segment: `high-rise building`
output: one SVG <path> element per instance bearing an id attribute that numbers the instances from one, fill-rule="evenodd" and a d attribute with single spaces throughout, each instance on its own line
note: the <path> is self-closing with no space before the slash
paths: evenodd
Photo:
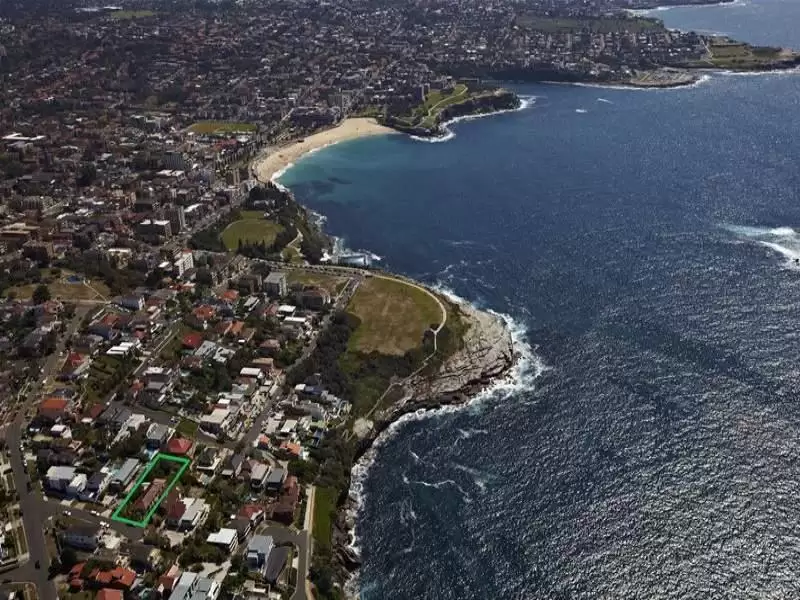
<path id="1" fill-rule="evenodd" d="M 178 205 L 174 205 L 169 207 L 167 214 L 171 225 L 171 229 L 174 234 L 180 233 L 186 229 L 185 207 Z"/>

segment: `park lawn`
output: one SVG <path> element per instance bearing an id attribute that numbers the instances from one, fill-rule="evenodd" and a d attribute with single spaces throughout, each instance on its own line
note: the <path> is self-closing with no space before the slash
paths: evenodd
<path id="1" fill-rule="evenodd" d="M 742 68 L 757 67 L 761 65 L 770 63 L 781 58 L 781 48 L 755 47 L 743 43 L 723 41 L 721 42 L 712 42 L 709 47 L 712 65 L 721 68 Z"/>
<path id="2" fill-rule="evenodd" d="M 109 16 L 113 19 L 118 20 L 129 20 L 133 19 L 151 17 L 157 14 L 153 11 L 149 10 L 121 10 L 117 11 L 111 12 Z"/>
<path id="3" fill-rule="evenodd" d="M 332 518 L 336 508 L 337 492 L 335 488 L 323 488 L 317 487 L 314 495 L 313 536 L 315 541 L 321 548 L 330 549 L 332 536 Z"/>
<path id="4" fill-rule="evenodd" d="M 301 284 L 307 286 L 315 286 L 326 290 L 332 296 L 338 294 L 348 281 L 348 277 L 335 276 L 323 273 L 298 270 L 289 271 L 287 274 L 287 281 L 289 285 L 294 284 Z"/>
<path id="5" fill-rule="evenodd" d="M 374 352 L 389 355 L 401 355 L 422 345 L 424 333 L 431 325 L 439 325 L 442 320 L 441 311 L 437 302 L 425 292 L 399 280 L 374 277 L 369 277 L 361 284 L 348 305 L 347 311 L 357 317 L 360 322 L 348 343 L 348 350 L 367 353 Z"/>
<path id="6" fill-rule="evenodd" d="M 259 243 L 263 242 L 268 246 L 272 244 L 277 236 L 283 229 L 281 225 L 261 218 L 261 213 L 256 213 L 260 216 L 256 218 L 251 216 L 243 218 L 232 223 L 221 233 L 222 241 L 229 250 L 237 250 L 240 240 L 244 243 Z"/>
<path id="7" fill-rule="evenodd" d="M 190 126 L 189 131 L 199 134 L 228 133 L 251 133 L 257 130 L 256 125 L 248 123 L 238 122 L 216 121 L 200 121 Z"/>
<path id="8" fill-rule="evenodd" d="M 41 269 L 42 282 L 47 284 L 52 298 L 67 302 L 74 302 L 82 300 L 102 300 L 110 295 L 110 291 L 107 285 L 100 279 L 91 280 L 88 285 L 82 282 L 74 283 L 67 282 L 67 278 L 75 273 L 62 269 L 59 277 L 53 277 L 50 273 L 50 269 Z M 29 300 L 39 284 L 27 284 L 8 288 L 4 293 L 4 297 L 13 292 L 18 300 Z M 52 283 L 46 283 L 46 279 L 53 279 Z"/>
<path id="9" fill-rule="evenodd" d="M 579 33 L 585 31 L 596 33 L 610 33 L 621 32 L 638 33 L 651 30 L 664 29 L 663 23 L 655 19 L 639 17 L 589 17 L 581 18 L 559 17 L 551 17 L 533 14 L 523 14 L 517 18 L 517 24 L 534 31 L 549 33 Z"/>
<path id="10" fill-rule="evenodd" d="M 182 418 L 176 428 L 176 432 L 185 438 L 193 439 L 196 435 L 199 427 L 198 423 L 189 419 Z"/>

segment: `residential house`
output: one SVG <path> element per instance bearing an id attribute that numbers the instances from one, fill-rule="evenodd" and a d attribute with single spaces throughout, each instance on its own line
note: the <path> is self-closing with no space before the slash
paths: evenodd
<path id="1" fill-rule="evenodd" d="M 262 463 L 257 463 L 252 466 L 249 479 L 251 487 L 258 489 L 262 489 L 267 481 L 269 473 L 269 466 Z"/>
<path id="2" fill-rule="evenodd" d="M 140 463 L 138 459 L 134 458 L 127 458 L 124 462 L 117 470 L 111 479 L 110 486 L 115 489 L 120 490 L 125 488 L 133 479 L 139 468 Z"/>
<path id="3" fill-rule="evenodd" d="M 193 447 L 193 443 L 191 439 L 179 437 L 173 437 L 166 443 L 166 451 L 171 454 L 179 456 L 185 456 L 189 455 Z"/>
<path id="4" fill-rule="evenodd" d="M 74 466 L 52 466 L 47 471 L 45 476 L 47 487 L 52 490 L 63 492 L 66 492 L 69 485 L 75 478 L 77 472 Z"/>
<path id="5" fill-rule="evenodd" d="M 109 588 L 104 588 L 99 590 L 95 596 L 95 600 L 123 600 L 123 592 L 120 590 Z"/>
<path id="6" fill-rule="evenodd" d="M 69 526 L 60 535 L 61 542 L 66 545 L 83 550 L 93 551 L 100 545 L 101 531 L 99 526 L 87 523 L 82 523 Z"/>
<path id="7" fill-rule="evenodd" d="M 144 512 L 148 511 L 159 498 L 166 488 L 166 479 L 155 479 L 148 484 L 146 489 L 137 499 L 134 504 L 134 509 Z"/>
<path id="8" fill-rule="evenodd" d="M 279 467 L 271 469 L 269 474 L 265 482 L 265 486 L 268 491 L 277 492 L 281 491 L 287 476 L 286 470 Z"/>
<path id="9" fill-rule="evenodd" d="M 53 396 L 45 399 L 40 403 L 37 413 L 42 420 L 53 423 L 67 419 L 70 414 L 69 409 L 70 402 L 65 398 L 57 396 Z"/>
<path id="10" fill-rule="evenodd" d="M 222 528 L 218 532 L 212 533 L 207 537 L 207 543 L 217 546 L 228 554 L 233 554 L 238 546 L 238 537 L 236 529 Z"/>
<path id="11" fill-rule="evenodd" d="M 126 549 L 132 567 L 141 571 L 153 571 L 161 564 L 161 551 L 156 547 L 148 544 L 140 543 L 131 543 Z"/>
<path id="12" fill-rule="evenodd" d="M 288 289 L 286 274 L 285 273 L 276 271 L 269 274 L 264 282 L 264 288 L 267 294 L 274 297 L 282 297 L 286 296 Z"/>
<path id="13" fill-rule="evenodd" d="M 245 461 L 245 455 L 238 453 L 229 456 L 224 465 L 221 473 L 224 477 L 235 478 L 239 477 L 242 470 L 242 467 Z"/>
<path id="14" fill-rule="evenodd" d="M 149 449 L 159 449 L 169 439 L 172 433 L 172 429 L 168 426 L 157 423 L 152 423 L 148 429 L 146 435 L 146 444 Z"/>
<path id="15" fill-rule="evenodd" d="M 216 600 L 220 592 L 220 584 L 212 579 L 201 577 L 198 574 L 190 572 L 185 572 L 181 576 L 170 595 L 168 600 Z"/>
<path id="16" fill-rule="evenodd" d="M 265 512 L 262 506 L 254 504 L 247 504 L 240 509 L 237 516 L 245 518 L 249 520 L 253 528 L 263 521 L 265 517 Z"/>
<path id="17" fill-rule="evenodd" d="M 249 570 L 258 572 L 262 575 L 265 573 L 269 556 L 274 546 L 272 537 L 263 535 L 254 535 L 248 544 L 246 554 L 246 562 Z"/>
<path id="18" fill-rule="evenodd" d="M 266 567 L 263 574 L 263 578 L 271 585 L 275 585 L 286 565 L 289 556 L 290 548 L 286 546 L 274 547 L 271 551 L 268 558 Z"/>

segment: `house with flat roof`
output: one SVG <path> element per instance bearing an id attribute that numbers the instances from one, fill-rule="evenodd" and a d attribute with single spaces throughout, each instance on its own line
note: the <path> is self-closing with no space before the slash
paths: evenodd
<path id="1" fill-rule="evenodd" d="M 169 597 L 169 600 L 216 600 L 220 592 L 220 584 L 213 579 L 202 577 L 195 573 L 189 572 L 184 572 L 179 579 Z"/>
<path id="2" fill-rule="evenodd" d="M 217 546 L 227 553 L 233 553 L 238 546 L 238 537 L 236 529 L 222 528 L 218 532 L 212 533 L 207 537 L 207 543 Z"/>
<path id="3" fill-rule="evenodd" d="M 273 538 L 270 536 L 258 535 L 254 535 L 248 544 L 246 554 L 246 562 L 249 570 L 258 572 L 264 576 L 266 569 L 269 555 L 273 548 Z"/>
<path id="4" fill-rule="evenodd" d="M 284 272 L 271 272 L 264 281 L 264 288 L 267 294 L 271 296 L 278 297 L 286 296 L 288 289 L 286 274 Z"/>

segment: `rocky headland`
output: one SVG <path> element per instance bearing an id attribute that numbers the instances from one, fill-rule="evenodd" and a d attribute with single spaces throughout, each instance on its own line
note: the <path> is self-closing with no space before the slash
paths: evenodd
<path id="1" fill-rule="evenodd" d="M 376 444 L 392 425 L 407 414 L 464 404 L 495 383 L 507 377 L 520 357 L 506 322 L 499 316 L 479 310 L 467 303 L 449 304 L 458 310 L 459 319 L 466 327 L 462 335 L 460 347 L 430 372 L 422 372 L 403 381 L 395 400 L 389 407 L 378 413 L 369 421 L 362 419 L 355 428 L 359 436 L 354 473 L 359 470 L 363 473 L 374 456 Z M 334 553 L 340 565 L 352 574 L 360 565 L 360 557 L 353 549 L 355 518 L 359 501 L 358 493 L 351 484 L 350 492 L 339 510 L 333 533 Z"/>

